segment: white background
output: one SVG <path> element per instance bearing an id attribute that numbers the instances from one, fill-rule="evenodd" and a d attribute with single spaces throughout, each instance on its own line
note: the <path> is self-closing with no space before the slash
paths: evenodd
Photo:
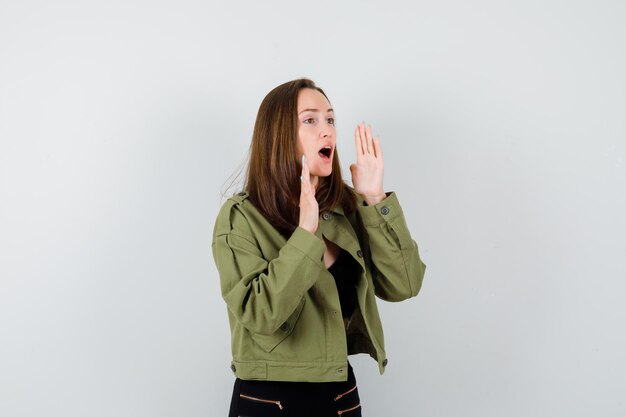
<path id="1" fill-rule="evenodd" d="M 420 296 L 400 304 L 379 302 L 390 364 L 381 378 L 374 361 L 364 355 L 352 356 L 365 416 L 622 416 L 626 414 L 625 262 L 626 250 L 626 5 L 620 1 L 487 1 L 377 2 L 25 1 L 1 0 L 0 5 L 0 414 L 4 417 L 40 416 L 193 417 L 226 415 L 232 390 L 229 329 L 210 248 L 212 226 L 230 175 L 244 163 L 258 106 L 267 92 L 284 81 L 308 76 L 326 90 L 337 113 L 339 151 L 347 180 L 354 157 L 353 127 L 364 119 L 380 136 L 385 158 L 385 189 L 397 193 L 428 269 Z"/>

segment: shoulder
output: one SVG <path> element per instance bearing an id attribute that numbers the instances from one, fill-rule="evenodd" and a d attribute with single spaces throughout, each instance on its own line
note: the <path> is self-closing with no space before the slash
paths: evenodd
<path id="1" fill-rule="evenodd" d="M 248 201 L 248 195 L 244 190 L 228 198 L 222 205 L 219 211 L 215 222 L 213 234 L 214 237 L 230 233 L 233 229 L 243 233 L 250 233 L 250 227 L 248 219 L 256 210 L 252 204 Z"/>

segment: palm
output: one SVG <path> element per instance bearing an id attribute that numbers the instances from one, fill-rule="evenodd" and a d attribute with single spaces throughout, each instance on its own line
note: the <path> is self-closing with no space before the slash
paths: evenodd
<path id="1" fill-rule="evenodd" d="M 373 138 L 370 125 L 367 128 L 362 124 L 357 126 L 355 133 L 355 143 L 357 158 L 356 163 L 350 166 L 352 177 L 352 181 L 355 191 L 360 194 L 366 196 L 379 196 L 384 194 L 383 181 L 383 161 L 382 150 L 378 138 Z"/>

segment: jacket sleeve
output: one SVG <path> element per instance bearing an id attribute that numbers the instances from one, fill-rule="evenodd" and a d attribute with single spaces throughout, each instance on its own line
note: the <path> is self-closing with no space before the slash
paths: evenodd
<path id="1" fill-rule="evenodd" d="M 252 332 L 265 335 L 272 335 L 285 322 L 296 308 L 306 292 L 315 282 L 323 265 L 321 260 L 325 250 L 325 244 L 316 236 L 298 226 L 273 260 L 265 259 L 249 227 L 242 227 L 243 221 L 233 221 L 232 216 L 238 216 L 238 211 L 235 207 L 230 210 L 222 211 L 218 217 L 213 235 L 212 250 L 220 278 L 222 296 L 229 310 L 242 325 Z"/>
<path id="2" fill-rule="evenodd" d="M 387 192 L 387 197 L 376 205 L 370 206 L 359 203 L 358 210 L 369 239 L 371 258 L 374 265 L 373 278 L 375 293 L 379 298 L 388 301 L 401 301 L 417 295 L 420 290 L 426 266 L 420 258 L 417 245 L 410 235 L 402 209 L 394 192 Z"/>

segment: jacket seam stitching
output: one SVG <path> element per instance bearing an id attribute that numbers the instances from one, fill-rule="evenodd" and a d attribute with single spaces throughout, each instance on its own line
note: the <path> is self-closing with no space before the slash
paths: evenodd
<path id="1" fill-rule="evenodd" d="M 407 259 L 406 257 L 404 248 L 401 240 L 392 224 L 390 224 L 390 227 L 397 239 L 399 248 L 400 248 L 400 252 L 402 257 L 404 270 L 405 272 L 405 278 L 408 284 L 409 292 L 409 294 L 407 298 L 411 297 L 413 293 L 413 290 L 409 272 L 408 270 Z"/>
<path id="2" fill-rule="evenodd" d="M 245 240 L 256 247 L 258 247 L 258 243 L 257 243 L 246 236 L 243 234 L 232 230 L 224 235 L 233 235 L 241 238 Z"/>

